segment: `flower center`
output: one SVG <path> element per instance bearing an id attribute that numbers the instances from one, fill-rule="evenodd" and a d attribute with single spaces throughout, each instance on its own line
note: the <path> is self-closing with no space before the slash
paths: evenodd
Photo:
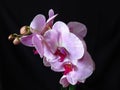
<path id="1" fill-rule="evenodd" d="M 59 61 L 61 62 L 64 61 L 65 58 L 68 54 L 67 50 L 63 47 L 59 47 L 59 49 L 58 47 L 55 53 L 55 55 L 59 56 L 60 57 Z"/>
<path id="2" fill-rule="evenodd" d="M 73 65 L 71 63 L 68 63 L 64 64 L 64 70 L 65 68 L 64 75 L 65 75 L 72 71 L 73 69 Z"/>

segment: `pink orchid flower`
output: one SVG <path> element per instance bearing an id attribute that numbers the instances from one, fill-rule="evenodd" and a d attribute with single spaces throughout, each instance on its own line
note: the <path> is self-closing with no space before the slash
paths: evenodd
<path id="1" fill-rule="evenodd" d="M 46 45 L 44 48 L 44 57 L 45 57 L 43 61 L 44 65 L 49 66 L 51 66 L 51 69 L 58 72 L 64 71 L 66 69 L 63 66 L 64 62 L 69 62 L 69 60 L 72 64 L 77 65 L 78 60 L 82 58 L 84 54 L 84 45 L 82 41 L 74 34 L 69 31 L 69 27 L 63 22 L 59 21 L 57 22 L 53 25 L 52 29 L 46 32 L 45 31 L 44 38 L 47 44 Z"/>
<path id="2" fill-rule="evenodd" d="M 21 37 L 20 40 L 22 44 L 30 47 L 35 47 L 35 48 L 41 57 L 43 57 L 44 50 L 43 49 L 43 45 L 44 47 L 43 42 L 43 35 L 48 29 L 52 27 L 53 21 L 54 19 L 57 15 L 58 14 L 54 15 L 54 11 L 51 9 L 50 9 L 48 14 L 49 16 L 49 18 L 46 22 L 46 19 L 44 15 L 40 14 L 36 15 L 32 21 L 30 25 L 30 30 L 32 33 L 32 34 L 24 36 Z"/>
<path id="3" fill-rule="evenodd" d="M 64 66 L 65 69 L 64 74 L 60 80 L 60 84 L 64 87 L 67 87 L 70 83 L 72 85 L 76 85 L 78 83 L 84 83 L 87 78 L 92 74 L 95 68 L 95 65 L 89 53 L 86 51 L 83 57 L 84 58 L 82 58 L 78 61 L 77 65 L 73 65 L 72 63 L 65 63 Z"/>
<path id="4" fill-rule="evenodd" d="M 76 22 L 70 22 L 68 25 L 68 26 L 64 23 L 60 21 L 57 21 L 53 26 L 51 30 L 47 31 L 44 35 L 44 37 L 47 43 L 47 45 L 44 49 L 44 58 L 43 62 L 45 66 L 51 66 L 51 68 L 53 71 L 60 72 L 64 72 L 64 74 L 62 78 L 60 80 L 60 84 L 64 85 L 63 86 L 63 87 L 67 87 L 70 84 L 74 85 L 78 83 L 78 82 L 82 82 L 83 83 L 86 79 L 87 78 L 91 75 L 94 69 L 94 63 L 91 57 L 87 51 L 86 45 L 83 39 L 85 37 L 87 29 L 86 28 L 83 24 Z M 76 31 L 76 30 L 80 30 L 81 31 Z M 78 37 L 76 36 L 79 35 L 81 35 Z M 75 35 L 76 33 L 77 35 Z M 82 26 L 79 26 L 80 25 Z M 81 33 L 83 34 L 80 34 Z"/>

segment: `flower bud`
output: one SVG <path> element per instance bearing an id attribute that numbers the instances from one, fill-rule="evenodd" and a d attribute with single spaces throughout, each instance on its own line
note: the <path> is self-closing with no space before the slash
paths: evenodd
<path id="1" fill-rule="evenodd" d="M 23 26 L 22 28 L 21 26 L 20 33 L 20 34 L 25 35 L 30 33 L 30 27 L 28 26 Z"/>
<path id="2" fill-rule="evenodd" d="M 13 34 L 11 34 L 8 36 L 8 40 L 13 40 L 15 38 Z"/>
<path id="3" fill-rule="evenodd" d="M 20 44 L 20 41 L 18 37 L 17 37 L 13 40 L 13 44 L 16 45 Z"/>

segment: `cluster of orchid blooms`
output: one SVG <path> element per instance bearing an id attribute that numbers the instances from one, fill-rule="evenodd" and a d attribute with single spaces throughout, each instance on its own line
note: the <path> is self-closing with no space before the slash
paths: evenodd
<path id="1" fill-rule="evenodd" d="M 75 85 L 78 83 L 84 83 L 87 78 L 92 74 L 95 68 L 95 65 L 89 53 L 88 53 L 86 44 L 84 40 L 85 35 L 86 37 L 87 30 L 86 26 L 83 24 L 79 22 L 70 22 L 67 24 L 61 21 L 56 21 L 54 24 L 54 21 L 55 17 L 59 14 L 54 14 L 54 12 L 51 8 L 48 13 L 49 18 L 46 20 L 45 16 L 41 14 L 36 15 L 30 24 L 30 26 L 23 26 L 20 30 L 20 35 L 16 34 L 11 34 L 8 38 L 13 41 L 14 44 L 18 44 L 21 43 L 26 46 L 35 48 L 37 53 L 38 53 L 43 60 L 44 65 L 52 68 L 50 69 L 56 72 L 63 72 L 63 75 L 60 80 L 60 84 L 64 87 L 66 87 L 70 85 Z"/>

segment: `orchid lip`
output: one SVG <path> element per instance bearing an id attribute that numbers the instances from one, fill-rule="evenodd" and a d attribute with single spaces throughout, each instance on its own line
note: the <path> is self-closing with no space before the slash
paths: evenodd
<path id="1" fill-rule="evenodd" d="M 63 65 L 65 70 L 64 72 L 64 76 L 65 75 L 72 71 L 73 69 L 73 65 L 70 63 L 66 63 Z"/>
<path id="2" fill-rule="evenodd" d="M 65 61 L 64 60 L 68 55 L 68 54 L 67 50 L 63 47 L 58 47 L 55 53 L 55 55 L 59 56 L 60 57 L 59 61 L 61 62 Z"/>

